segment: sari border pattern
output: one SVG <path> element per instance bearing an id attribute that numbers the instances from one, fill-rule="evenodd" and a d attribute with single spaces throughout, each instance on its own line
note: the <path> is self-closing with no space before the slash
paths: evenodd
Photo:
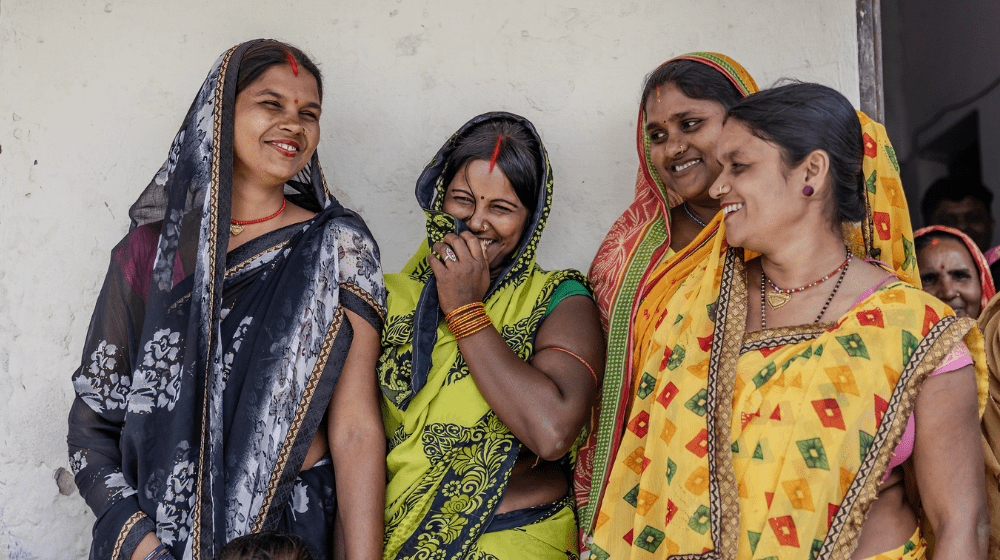
<path id="1" fill-rule="evenodd" d="M 923 384 L 956 342 L 960 341 L 975 323 L 970 319 L 961 319 L 952 315 L 941 318 L 921 340 L 900 375 L 900 379 L 889 400 L 886 415 L 891 415 L 891 420 L 883 423 L 876 432 L 872 447 L 877 453 L 868 452 L 845 495 L 840 508 L 831 521 L 827 535 L 817 556 L 817 560 L 849 560 L 855 548 L 867 514 L 877 496 L 878 488 L 915 407 L 917 396 Z"/>
<path id="2" fill-rule="evenodd" d="M 216 208 L 219 195 L 220 172 L 219 165 L 221 146 L 219 140 L 222 133 L 223 119 L 223 97 L 227 71 L 232 56 L 242 45 L 236 45 L 225 54 L 221 63 L 216 83 L 213 112 L 213 134 L 216 140 L 212 142 L 213 158 L 211 166 L 211 179 L 209 207 L 210 211 L 210 232 L 208 241 L 210 253 L 214 258 L 216 250 L 218 217 Z M 201 472 L 197 478 L 195 494 L 195 506 L 192 514 L 193 520 L 191 530 L 192 556 L 196 559 L 201 557 L 202 510 L 204 501 L 204 481 L 207 473 Z M 199 447 L 199 466 L 204 464 L 208 430 L 209 392 L 207 388 L 208 379 L 206 375 L 205 381 L 206 385 L 203 389 L 203 398 L 201 428 L 201 439 Z M 209 271 L 209 291 L 213 291 L 215 278 L 215 259 L 211 257 L 208 261 Z M 206 347 L 206 365 L 211 363 L 212 345 L 210 340 Z M 214 308 L 209 313 L 209 325 L 214 324 Z"/>
<path id="3" fill-rule="evenodd" d="M 111 558 L 117 560 L 121 553 L 121 549 L 131 529 L 143 518 L 148 516 L 143 512 L 140 511 L 133 514 L 123 526 L 116 541 Z"/>
<path id="4" fill-rule="evenodd" d="M 818 338 L 826 331 L 836 326 L 836 322 L 826 322 L 804 325 L 800 325 L 755 331 L 745 334 L 740 352 L 741 354 L 751 351 L 804 342 Z"/>
<path id="5" fill-rule="evenodd" d="M 349 282 L 343 282 L 339 284 L 340 289 L 344 290 L 357 297 L 373 308 L 382 320 L 384 322 L 386 318 L 386 312 L 370 294 L 356 285 Z"/>
<path id="6" fill-rule="evenodd" d="M 345 315 L 343 308 L 338 307 L 331 325 L 324 339 L 323 344 L 315 365 L 286 436 L 271 475 L 267 491 L 253 526 L 253 533 L 260 532 L 271 514 L 270 507 L 276 495 L 279 483 L 284 476 L 288 460 L 307 412 L 312 402 L 315 391 L 321 378 L 335 340 L 341 329 Z"/>
<path id="7" fill-rule="evenodd" d="M 710 506 L 713 540 L 722 558 L 733 558 L 737 554 L 739 530 L 739 501 L 731 448 L 731 418 L 733 413 L 731 405 L 737 371 L 736 367 L 748 310 L 746 289 L 742 282 L 736 281 L 744 277 L 743 250 L 726 251 L 726 261 L 723 267 L 716 324 L 724 326 L 722 336 L 713 336 L 707 383 L 708 394 L 707 408 L 717 412 L 706 416 L 709 454 L 709 472 L 714 474 L 710 479 Z M 726 327 L 731 320 L 737 328 L 731 329 Z"/>

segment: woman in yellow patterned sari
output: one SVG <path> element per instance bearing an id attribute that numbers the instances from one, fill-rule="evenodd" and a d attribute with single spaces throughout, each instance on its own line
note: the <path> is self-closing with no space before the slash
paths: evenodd
<path id="1" fill-rule="evenodd" d="M 637 147 L 640 163 L 636 179 L 634 201 L 617 220 L 601 245 L 589 272 L 608 341 L 608 360 L 599 409 L 586 446 L 581 450 L 575 473 L 575 487 L 583 546 L 592 534 L 593 523 L 608 470 L 624 431 L 628 402 L 635 392 L 634 342 L 638 333 L 649 325 L 649 317 L 637 314 L 645 293 L 639 287 L 671 284 L 675 278 L 684 278 L 690 266 L 706 258 L 721 221 L 719 204 L 707 192 L 721 171 L 714 154 L 727 109 L 758 89 L 752 77 L 739 63 L 720 53 L 693 52 L 669 60 L 650 73 L 643 88 L 637 126 Z"/>
<path id="2" fill-rule="evenodd" d="M 687 557 L 758 559 L 921 558 L 926 552 L 925 534 L 936 534 L 936 558 L 984 558 L 989 532 L 978 419 L 986 399 L 981 337 L 972 320 L 957 318 L 943 303 L 919 290 L 909 220 L 893 153 L 881 126 L 854 112 L 840 93 L 816 84 L 792 84 L 757 94 L 733 106 L 718 144 L 723 170 L 711 192 L 723 205 L 723 234 L 714 239 L 712 253 L 681 282 L 652 291 L 642 305 L 657 321 L 639 340 L 641 379 L 596 523 L 591 559 Z"/>

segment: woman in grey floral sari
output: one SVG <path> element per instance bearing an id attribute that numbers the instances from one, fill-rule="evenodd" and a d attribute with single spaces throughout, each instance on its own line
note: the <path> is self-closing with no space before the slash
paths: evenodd
<path id="1" fill-rule="evenodd" d="M 212 558 L 228 540 L 253 532 L 278 529 L 306 538 L 318 558 L 332 555 L 333 516 L 343 508 L 343 544 L 349 557 L 378 558 L 381 554 L 385 451 L 374 370 L 386 299 L 377 246 L 359 215 L 341 206 L 326 188 L 316 153 L 323 86 L 318 68 L 299 50 L 279 42 L 257 40 L 235 46 L 214 64 L 172 145 L 168 160 L 132 207 L 130 231 L 112 252 L 110 267 L 91 322 L 82 362 L 73 379 L 76 396 L 69 418 L 69 452 L 78 487 L 96 516 L 91 559 Z"/>

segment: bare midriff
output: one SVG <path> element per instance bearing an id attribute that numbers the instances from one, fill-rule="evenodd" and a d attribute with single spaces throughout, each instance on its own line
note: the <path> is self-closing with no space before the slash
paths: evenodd
<path id="1" fill-rule="evenodd" d="M 906 499 L 902 469 L 897 467 L 880 486 L 877 498 L 869 511 L 858 540 L 858 545 L 852 556 L 852 560 L 860 560 L 873 557 L 879 554 L 893 550 L 903 545 L 913 534 L 917 526 L 917 517 L 913 509 Z"/>
<path id="2" fill-rule="evenodd" d="M 557 501 L 566 496 L 569 491 L 569 485 L 565 474 L 557 463 L 543 461 L 535 465 L 536 457 L 531 453 L 520 456 L 513 467 L 506 492 L 497 512 L 499 514 Z"/>

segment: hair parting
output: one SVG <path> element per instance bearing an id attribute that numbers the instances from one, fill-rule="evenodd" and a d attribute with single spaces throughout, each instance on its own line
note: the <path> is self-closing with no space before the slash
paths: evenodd
<path id="1" fill-rule="evenodd" d="M 502 142 L 503 138 L 503 133 L 499 132 L 497 136 L 497 141 L 490 160 L 490 166 L 489 170 L 491 174 L 496 164 L 497 158 L 500 152 Z"/>
<path id="2" fill-rule="evenodd" d="M 298 69 L 297 64 L 294 58 L 290 52 L 286 49 L 284 52 L 290 64 L 294 75 L 298 77 Z"/>

